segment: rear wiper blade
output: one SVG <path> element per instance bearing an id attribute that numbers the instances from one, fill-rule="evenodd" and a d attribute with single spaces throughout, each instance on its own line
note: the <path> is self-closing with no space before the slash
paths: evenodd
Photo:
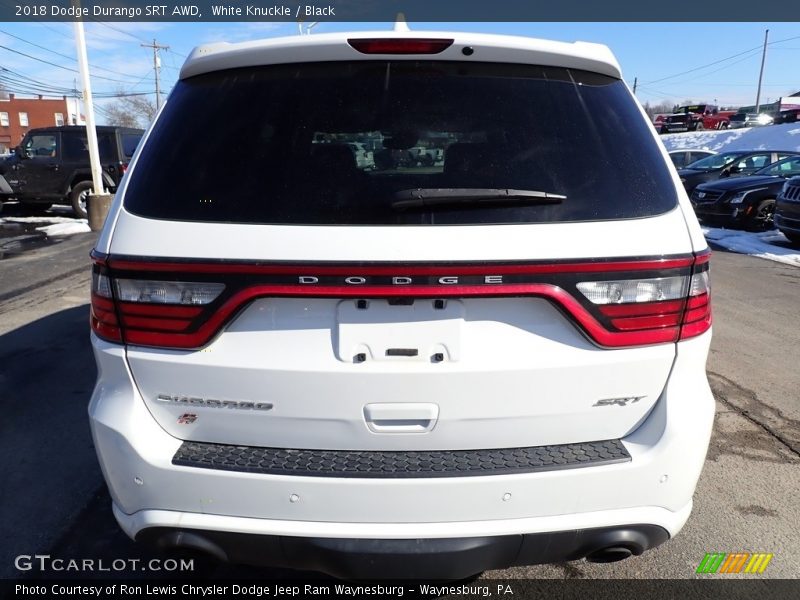
<path id="1" fill-rule="evenodd" d="M 567 196 L 542 191 L 532 190 L 482 188 L 418 188 L 399 191 L 394 194 L 395 201 L 391 205 L 393 209 L 401 210 L 411 208 L 415 208 L 454 205 L 465 206 L 491 204 L 557 204 L 566 200 Z"/>

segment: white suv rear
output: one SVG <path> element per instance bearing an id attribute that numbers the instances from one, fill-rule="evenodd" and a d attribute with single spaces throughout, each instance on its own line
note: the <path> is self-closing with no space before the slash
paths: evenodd
<path id="1" fill-rule="evenodd" d="M 582 558 L 605 562 L 641 553 L 676 535 L 688 517 L 711 432 L 714 405 L 704 370 L 711 334 L 707 246 L 675 172 L 607 47 L 498 36 L 428 32 L 319 35 L 196 48 L 184 66 L 179 82 L 138 149 L 93 255 L 92 338 L 100 374 L 89 409 L 96 446 L 120 526 L 135 540 L 198 549 L 231 561 L 315 569 L 343 577 L 464 577 L 486 569 Z M 429 165 L 406 160 L 412 147 L 444 158 Z M 357 161 L 352 144 L 374 148 L 374 169 Z"/>

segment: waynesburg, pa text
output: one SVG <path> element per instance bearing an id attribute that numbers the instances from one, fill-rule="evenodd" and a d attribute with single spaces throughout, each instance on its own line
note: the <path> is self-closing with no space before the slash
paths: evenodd
<path id="1" fill-rule="evenodd" d="M 401 598 L 406 594 L 427 597 L 437 597 L 449 595 L 479 597 L 514 596 L 512 586 L 504 583 L 493 585 L 464 584 L 446 585 L 420 584 L 416 586 L 381 584 L 356 584 L 338 583 L 330 585 L 296 584 L 231 584 L 227 585 L 215 584 L 206 585 L 186 584 L 134 584 L 117 583 L 113 584 L 58 584 L 38 585 L 16 584 L 15 589 L 16 597 L 35 596 L 49 597 L 58 596 L 114 597 L 119 596 L 141 597 L 146 596 L 172 596 L 204 598 L 236 596 L 257 597 L 299 597 L 318 596 L 351 597 L 376 596 Z"/>

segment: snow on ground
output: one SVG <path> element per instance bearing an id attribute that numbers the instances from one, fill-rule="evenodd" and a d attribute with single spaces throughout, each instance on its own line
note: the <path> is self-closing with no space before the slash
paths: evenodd
<path id="1" fill-rule="evenodd" d="M 800 123 L 785 124 L 727 130 L 706 130 L 699 132 L 690 132 L 667 134 L 659 136 L 667 150 L 687 148 L 709 149 L 718 152 L 733 150 L 759 150 L 764 149 L 777 150 L 800 151 Z"/>
<path id="2" fill-rule="evenodd" d="M 750 255 L 782 263 L 800 267 L 800 249 L 789 247 L 787 238 L 777 230 L 768 231 L 759 233 L 708 227 L 703 226 L 702 230 L 707 240 L 734 252 Z"/>
<path id="3" fill-rule="evenodd" d="M 48 237 L 60 237 L 82 233 L 90 232 L 87 219 L 80 219 L 67 217 L 53 216 L 27 216 L 23 217 L 9 216 L 7 217 L 0 217 L 0 227 L 5 223 L 14 223 L 30 225 L 37 231 L 42 233 Z"/>
<path id="4" fill-rule="evenodd" d="M 71 222 L 61 222 L 36 228 L 36 230 L 42 232 L 49 237 L 58 237 L 72 235 L 80 233 L 86 233 L 91 231 L 89 227 L 86 219 L 72 219 Z"/>
<path id="5" fill-rule="evenodd" d="M 28 216 L 22 217 L 11 216 L 7 217 L 0 217 L 0 223 L 4 222 L 29 223 L 45 223 L 49 224 L 60 223 L 73 223 L 81 221 L 86 222 L 85 220 L 67 217 L 47 216 Z"/>

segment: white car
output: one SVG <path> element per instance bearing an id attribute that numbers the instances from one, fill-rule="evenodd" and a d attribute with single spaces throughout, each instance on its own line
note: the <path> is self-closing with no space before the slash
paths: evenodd
<path id="1" fill-rule="evenodd" d="M 199 550 L 228 561 L 312 569 L 347 578 L 463 578 L 490 568 L 568 560 L 613 561 L 640 554 L 676 535 L 687 520 L 709 441 L 715 407 L 704 369 L 711 336 L 708 247 L 670 160 L 606 46 L 453 32 L 358 32 L 204 46 L 194 51 L 128 169 L 94 251 L 91 328 L 99 375 L 89 408 L 94 441 L 119 525 L 137 541 Z M 347 142 L 377 138 L 394 155 L 415 147 L 444 147 L 443 160 L 426 169 L 362 169 Z"/>
<path id="2" fill-rule="evenodd" d="M 374 168 L 374 161 L 372 152 L 367 150 L 363 143 L 357 142 L 350 142 L 346 145 L 350 148 L 354 155 L 357 168 L 363 169 Z"/>
<path id="3" fill-rule="evenodd" d="M 733 129 L 739 128 L 750 127 L 764 126 L 772 124 L 774 120 L 772 116 L 764 113 L 738 113 L 731 116 L 729 127 Z"/>

